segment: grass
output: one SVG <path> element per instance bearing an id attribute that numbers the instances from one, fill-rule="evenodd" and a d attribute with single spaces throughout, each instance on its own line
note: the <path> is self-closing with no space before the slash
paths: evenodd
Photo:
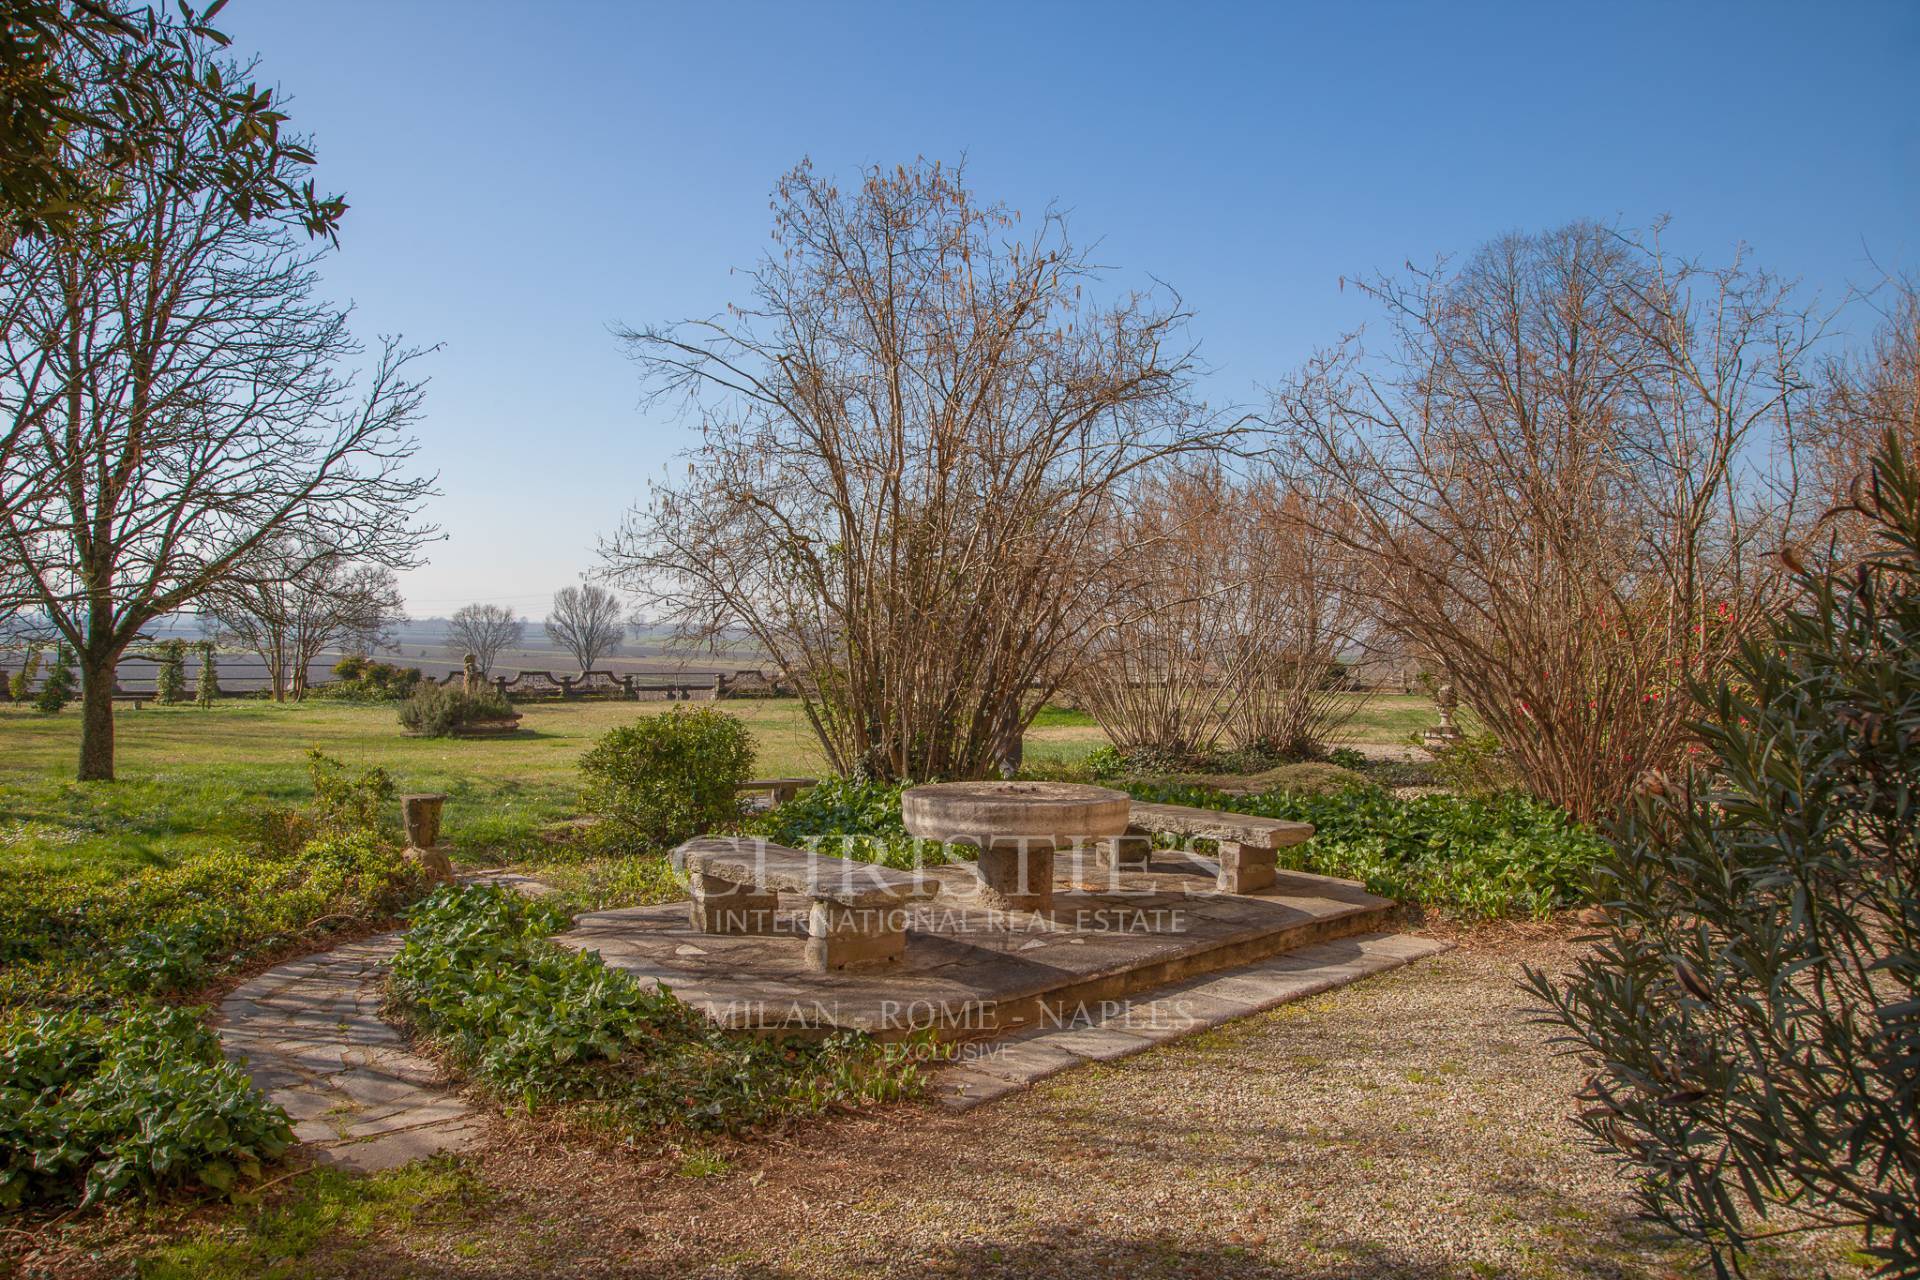
<path id="1" fill-rule="evenodd" d="M 1431 698 L 1423 694 L 1381 694 L 1359 699 L 1361 705 L 1334 745 L 1401 745 L 1413 734 L 1438 722 Z M 1075 764 L 1108 740 L 1105 735 L 1086 713 L 1050 706 L 1042 709 L 1025 737 L 1025 760 L 1032 765 Z"/>
<path id="2" fill-rule="evenodd" d="M 143 1280 L 283 1280 L 318 1274 L 354 1275 L 353 1253 L 380 1234 L 470 1218 L 486 1199 L 485 1187 L 464 1166 L 443 1157 L 366 1177 L 323 1168 L 303 1174 L 273 1203 L 235 1216 L 239 1221 L 201 1228 L 143 1258 L 138 1271 Z"/>
<path id="3" fill-rule="evenodd" d="M 577 815 L 578 758 L 605 731 L 677 704 L 598 702 L 524 704 L 521 734 L 506 738 L 424 739 L 402 735 L 392 706 L 313 701 L 303 704 L 239 701 L 212 708 L 146 706 L 116 710 L 118 782 L 110 786 L 72 782 L 80 729 L 77 709 L 47 717 L 18 706 L 0 706 L 0 870 L 38 868 L 103 883 L 138 867 L 168 865 L 211 842 L 248 837 L 262 802 L 302 804 L 310 794 L 304 752 L 314 746 L 356 767 L 379 766 L 389 771 L 400 791 L 437 791 L 449 794 L 443 838 L 469 858 L 523 854 L 540 824 Z M 825 764 L 796 700 L 730 701 L 724 708 L 747 723 L 757 745 L 756 771 L 768 775 L 820 776 Z M 1083 713 L 1048 707 L 1026 737 L 1029 760 L 1078 761 L 1106 739 Z M 1397 742 L 1432 719 L 1431 702 L 1421 695 L 1372 698 L 1353 723 L 1352 734 L 1360 741 Z"/>
<path id="4" fill-rule="evenodd" d="M 578 758 L 606 730 L 675 705 L 666 703 L 527 703 L 522 733 L 508 738 L 426 739 L 403 736 L 391 705 L 317 702 L 281 706 L 264 701 L 228 703 L 209 710 L 152 706 L 116 711 L 118 781 L 110 786 L 72 782 L 80 729 L 77 710 L 46 717 L 19 707 L 0 707 L 0 868 L 37 867 L 105 881 L 136 867 L 166 865 L 214 840 L 246 838 L 263 802 L 301 804 L 311 796 L 304 752 L 314 746 L 356 767 L 379 766 L 391 773 L 399 790 L 447 792 L 444 838 L 462 852 L 476 854 L 523 849 L 539 824 L 577 814 Z M 726 707 L 750 726 L 759 750 L 758 769 L 777 774 L 818 774 L 822 762 L 795 702 L 742 701 Z"/>

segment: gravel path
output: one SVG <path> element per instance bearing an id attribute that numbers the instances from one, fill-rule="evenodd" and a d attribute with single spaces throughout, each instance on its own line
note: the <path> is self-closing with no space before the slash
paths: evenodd
<path id="1" fill-rule="evenodd" d="M 1690 1257 L 1637 1223 L 1612 1165 L 1582 1148 L 1564 1117 L 1578 1068 L 1551 1056 L 1514 983 L 1520 962 L 1563 964 L 1571 949 L 1554 937 L 1491 942 L 1484 934 L 1449 954 L 1115 1063 L 1081 1068 L 959 1116 L 927 1104 L 810 1126 L 794 1138 L 698 1152 L 711 1177 L 680 1177 L 678 1160 L 650 1161 L 533 1125 L 500 1126 L 475 1168 L 494 1190 L 482 1213 L 403 1240 L 368 1241 L 324 1275 L 972 1276 L 1679 1277 Z M 1762 1261 L 1759 1276 L 1815 1275 L 1839 1256 L 1841 1243 L 1800 1240 Z"/>

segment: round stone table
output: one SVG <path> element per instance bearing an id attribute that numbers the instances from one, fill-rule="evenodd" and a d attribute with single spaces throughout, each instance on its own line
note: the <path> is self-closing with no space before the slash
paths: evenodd
<path id="1" fill-rule="evenodd" d="M 1131 799 L 1125 792 L 1097 786 L 1050 782 L 986 781 L 931 784 L 909 788 L 902 795 L 903 821 L 910 835 L 977 847 L 981 902 L 993 909 L 1049 912 L 1052 902 L 1054 853 L 1057 847 L 1122 835 L 1128 827 Z"/>

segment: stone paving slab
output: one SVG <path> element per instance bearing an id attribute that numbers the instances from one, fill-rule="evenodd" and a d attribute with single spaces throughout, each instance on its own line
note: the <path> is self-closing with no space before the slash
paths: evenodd
<path id="1" fill-rule="evenodd" d="M 384 972 L 399 943 L 399 934 L 388 934 L 280 965 L 242 984 L 221 1003 L 216 1027 L 227 1056 L 243 1064 L 257 1086 L 293 1119 L 296 1138 L 315 1149 L 319 1163 L 368 1172 L 392 1168 L 438 1152 L 464 1149 L 478 1140 L 484 1122 L 473 1106 L 451 1092 L 437 1066 L 409 1050 L 398 1031 L 379 1017 Z"/>
<path id="2" fill-rule="evenodd" d="M 1411 935 L 1368 933 L 1307 947 L 1246 966 L 1157 989 L 1140 998 L 1112 1000 L 1081 1006 L 1052 1026 L 1040 1026 L 1002 1040 L 964 1044 L 956 1062 L 935 1074 L 931 1096 L 950 1108 L 961 1111 L 1016 1091 L 1052 1075 L 1088 1062 L 1114 1060 L 1167 1041 L 1329 990 L 1450 949 L 1451 943 Z"/>
<path id="3" fill-rule="evenodd" d="M 963 863 L 926 870 L 943 885 L 937 898 L 908 910 L 907 948 L 899 963 L 878 970 L 817 972 L 805 967 L 806 899 L 783 893 L 772 934 L 716 935 L 695 930 L 684 902 L 584 913 L 556 942 L 598 953 L 607 964 L 667 988 L 721 1023 L 737 1029 L 803 1031 L 849 1027 L 892 1040 L 926 1027 L 948 1040 L 1006 1035 L 1039 1023 L 1046 1009 L 1152 989 L 1341 937 L 1391 928 L 1399 906 L 1348 881 L 1290 872 L 1269 889 L 1250 894 L 1220 894 L 1212 863 L 1161 850 L 1147 871 L 1116 871 L 1064 850 L 1057 862 L 1052 916 L 992 909 L 979 899 L 973 871 Z"/>

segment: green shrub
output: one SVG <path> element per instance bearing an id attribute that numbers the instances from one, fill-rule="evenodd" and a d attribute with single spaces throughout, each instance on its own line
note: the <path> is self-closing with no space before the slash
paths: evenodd
<path id="1" fill-rule="evenodd" d="M 734 717 L 710 708 L 646 716 L 608 733 L 582 758 L 580 766 L 586 781 L 582 799 L 588 812 L 600 816 L 594 838 L 622 850 L 669 848 L 691 837 L 732 823 L 739 815 L 738 785 L 748 779 L 754 758 L 753 740 L 747 728 Z"/>
<path id="2" fill-rule="evenodd" d="M 189 1009 L 134 1006 L 105 1015 L 78 1012 L 25 1014 L 0 1021 L 0 1209 L 45 1203 L 91 1204 L 118 1196 L 195 1185 L 226 1193 L 289 1148 L 293 1137 L 287 1116 L 255 1091 L 245 1072 L 225 1060 L 215 1037 Z"/>
<path id="3" fill-rule="evenodd" d="M 43 684 L 34 702 L 37 711 L 48 714 L 57 713 L 73 700 L 75 693 L 75 680 L 71 652 L 66 644 L 62 643 L 56 647 L 54 660 L 49 667 Z"/>
<path id="4" fill-rule="evenodd" d="M 215 649 L 213 643 L 204 641 L 200 643 L 201 663 L 195 691 L 195 704 L 202 708 L 211 708 L 220 696 Z"/>
<path id="5" fill-rule="evenodd" d="M 174 639 L 163 642 L 158 648 L 156 655 L 157 662 L 155 674 L 156 700 L 163 705 L 177 705 L 187 700 L 185 669 L 185 641 Z"/>
<path id="6" fill-rule="evenodd" d="M 555 905 L 496 887 L 441 888 L 420 907 L 388 979 L 394 1005 L 489 1090 L 527 1106 L 588 1101 L 606 1105 L 621 1123 L 639 1132 L 668 1128 L 734 1131 L 786 1116 L 907 1096 L 921 1087 L 921 1074 L 902 1052 L 843 1033 L 809 1044 L 728 1032 L 663 988 L 643 984 L 601 962 L 597 954 L 558 947 L 545 937 L 567 924 L 567 914 Z"/>
<path id="7" fill-rule="evenodd" d="M 410 732 L 429 737 L 454 736 L 464 729 L 481 722 L 510 720 L 515 714 L 505 697 L 493 688 L 469 695 L 458 685 L 441 686 L 430 681 L 419 682 L 410 697 L 399 707 L 399 723 Z"/>
<path id="8" fill-rule="evenodd" d="M 353 773 L 341 762 L 316 749 L 307 751 L 309 773 L 315 793 L 313 821 L 315 829 L 322 835 L 347 835 L 365 833 L 376 836 L 390 829 L 396 789 L 385 769 L 376 766 Z"/>
<path id="9" fill-rule="evenodd" d="M 418 668 L 379 662 L 363 657 L 349 656 L 341 659 L 332 669 L 336 679 L 314 688 L 311 692 L 319 697 L 365 702 L 403 701 L 424 686 L 433 687 Z"/>
<path id="10" fill-rule="evenodd" d="M 1126 757 L 1115 747 L 1110 744 L 1103 744 L 1088 753 L 1084 761 L 1094 779 L 1107 780 L 1118 778 L 1125 773 L 1127 766 Z"/>
<path id="11" fill-rule="evenodd" d="M 1487 797 L 1518 788 L 1519 779 L 1502 744 L 1492 732 L 1467 733 L 1449 745 L 1428 749 L 1432 757 L 1432 768 L 1437 785 L 1465 796 Z M 1417 745 L 1425 745 L 1417 736 L 1413 741 Z"/>
<path id="12" fill-rule="evenodd" d="M 28 699 L 33 681 L 38 674 L 42 660 L 42 652 L 40 646 L 36 643 L 28 646 L 23 657 L 22 667 L 9 678 L 9 691 L 12 701 L 23 702 Z"/>
<path id="13" fill-rule="evenodd" d="M 1362 880 L 1371 892 L 1477 919 L 1514 915 L 1540 916 L 1581 902 L 1590 895 L 1593 872 L 1606 848 L 1598 836 L 1571 821 L 1564 811 L 1518 792 L 1483 799 L 1434 794 L 1403 801 L 1376 787 L 1357 787 L 1319 796 L 1278 792 L 1236 797 L 1205 788 L 1142 784 L 1129 788 L 1138 799 L 1240 812 L 1313 823 L 1317 832 L 1309 842 L 1280 851 L 1282 865 L 1312 873 Z"/>
<path id="14" fill-rule="evenodd" d="M 1717 1274 L 1737 1272 L 1756 1241 L 1812 1223 L 1862 1230 L 1864 1251 L 1890 1276 L 1920 1276 L 1920 791 L 1920 475 L 1889 436 L 1855 505 L 1874 539 L 1864 560 L 1826 574 L 1797 573 L 1800 602 L 1742 645 L 1724 683 L 1691 687 L 1706 755 L 1691 778 L 1650 778 L 1622 818 L 1604 869 L 1606 932 L 1569 978 L 1530 971 L 1527 982 L 1566 1047 L 1593 1067 L 1577 1123 L 1637 1173 L 1637 1195 L 1646 1214 L 1706 1246 Z"/>
<path id="15" fill-rule="evenodd" d="M 853 780 L 832 776 L 783 805 L 751 821 L 748 828 L 776 843 L 906 870 L 973 858 L 977 851 L 965 846 L 947 846 L 909 836 L 903 824 L 900 794 L 911 784 Z"/>

